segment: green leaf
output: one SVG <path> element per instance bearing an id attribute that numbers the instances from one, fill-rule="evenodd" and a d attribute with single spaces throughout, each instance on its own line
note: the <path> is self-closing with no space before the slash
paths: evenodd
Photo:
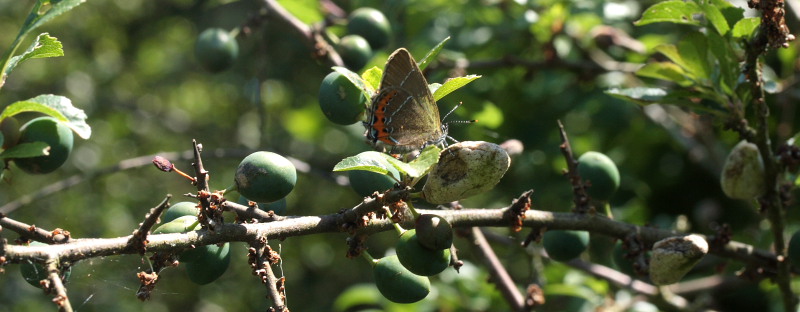
<path id="1" fill-rule="evenodd" d="M 49 151 L 50 147 L 47 143 L 43 142 L 31 142 L 29 143 L 21 143 L 14 146 L 0 153 L 0 158 L 6 159 L 15 158 L 25 158 L 36 157 L 40 156 L 49 155 Z"/>
<path id="2" fill-rule="evenodd" d="M 438 162 L 441 149 L 434 145 L 430 145 L 423 149 L 420 153 L 415 159 L 408 163 L 409 166 L 413 168 L 418 175 L 416 176 L 412 176 L 412 178 L 420 177 L 425 175 L 429 172 L 433 165 Z"/>
<path id="3" fill-rule="evenodd" d="M 659 88 L 637 87 L 623 89 L 615 88 L 605 91 L 606 94 L 641 105 L 660 104 L 667 104 L 691 108 L 699 112 L 704 112 L 719 116 L 723 116 L 727 113 L 718 106 L 712 106 L 719 101 L 714 97 L 713 90 L 711 91 L 701 89 L 691 90 L 673 90 L 669 91 Z"/>
<path id="4" fill-rule="evenodd" d="M 355 156 L 348 157 L 337 163 L 333 169 L 334 172 L 340 172 L 354 170 L 359 170 L 370 171 L 382 174 L 389 174 L 390 170 L 389 168 L 394 167 L 384 156 L 387 156 L 385 154 L 373 151 L 369 151 L 363 152 Z"/>
<path id="5" fill-rule="evenodd" d="M 64 0 L 55 4 L 48 10 L 42 14 L 38 12 L 32 12 L 29 16 L 22 28 L 19 36 L 24 36 L 31 31 L 56 17 L 87 1 L 85 0 Z"/>
<path id="6" fill-rule="evenodd" d="M 710 0 L 710 4 L 718 9 L 725 18 L 729 26 L 734 25 L 740 20 L 744 17 L 744 9 L 735 6 L 731 4 L 726 0 Z"/>
<path id="7" fill-rule="evenodd" d="M 310 24 L 321 21 L 325 18 L 321 10 L 322 7 L 317 0 L 278 0 L 279 4 L 287 11 L 305 23 Z"/>
<path id="8" fill-rule="evenodd" d="M 734 25 L 731 34 L 734 38 L 741 39 L 747 39 L 751 37 L 756 31 L 760 24 L 760 17 L 751 17 L 742 19 Z"/>
<path id="9" fill-rule="evenodd" d="M 371 88 L 371 90 L 377 90 L 380 86 L 383 70 L 377 66 L 373 66 L 373 67 L 369 69 L 362 73 L 361 77 L 365 84 Z"/>
<path id="10" fill-rule="evenodd" d="M 708 3 L 700 4 L 705 14 L 706 18 L 714 27 L 719 34 L 724 36 L 730 29 L 728 22 L 718 6 Z"/>
<path id="11" fill-rule="evenodd" d="M 91 135 L 91 128 L 86 122 L 87 117 L 84 111 L 73 106 L 70 100 L 66 97 L 54 95 L 39 95 L 39 96 L 23 101 L 13 103 L 4 109 L 0 116 L 0 120 L 16 115 L 23 112 L 38 112 L 48 115 L 65 122 L 74 132 L 84 139 L 88 139 Z"/>
<path id="12" fill-rule="evenodd" d="M 437 88 L 433 94 L 434 100 L 437 101 L 452 92 L 477 79 L 481 77 L 480 75 L 470 75 L 463 77 L 458 77 L 447 80 L 441 87 Z"/>
<path id="13" fill-rule="evenodd" d="M 56 38 L 48 35 L 48 33 L 41 33 L 36 39 L 28 48 L 25 52 L 17 56 L 12 57 L 5 70 L 5 74 L 7 75 L 20 63 L 28 59 L 64 56 L 62 45 Z"/>
<path id="14" fill-rule="evenodd" d="M 699 21 L 694 19 L 692 15 L 701 13 L 700 7 L 694 2 L 685 2 L 681 0 L 672 0 L 658 3 L 650 7 L 643 13 L 642 18 L 634 23 L 635 25 L 640 26 L 660 22 L 667 22 L 679 24 L 700 25 Z"/>
<path id="15" fill-rule="evenodd" d="M 691 32 L 681 39 L 678 44 L 678 50 L 684 63 L 683 62 L 684 69 L 692 72 L 701 79 L 708 79 L 710 76 L 712 71 L 708 56 L 708 38 L 700 32 Z"/>
<path id="16" fill-rule="evenodd" d="M 739 65 L 737 61 L 735 61 L 737 58 L 728 40 L 715 32 L 710 32 L 708 35 L 710 51 L 719 65 L 715 67 L 719 72 L 719 76 L 715 82 L 718 89 L 723 90 L 726 95 L 733 96 L 734 94 L 734 90 L 739 73 Z"/>
<path id="17" fill-rule="evenodd" d="M 681 67 L 674 63 L 668 62 L 656 62 L 652 63 L 649 63 L 635 72 L 639 76 L 652 78 L 674 82 L 681 86 L 687 87 L 695 83 L 686 77 L 686 73 Z"/>
<path id="18" fill-rule="evenodd" d="M 439 43 L 432 49 L 423 58 L 418 64 L 419 67 L 422 72 L 430 63 L 432 61 L 436 58 L 443 48 L 445 43 L 450 40 L 450 36 L 448 36 Z"/>
<path id="19" fill-rule="evenodd" d="M 421 173 L 417 171 L 415 167 L 413 167 L 406 163 L 397 159 L 390 155 L 382 153 L 380 153 L 384 159 L 400 172 L 405 174 L 413 178 L 420 177 Z"/>
<path id="20" fill-rule="evenodd" d="M 337 72 L 343 75 L 350 81 L 358 88 L 363 92 L 368 99 L 371 98 L 375 91 L 375 89 L 368 84 L 357 74 L 344 67 L 335 66 L 331 68 Z"/>

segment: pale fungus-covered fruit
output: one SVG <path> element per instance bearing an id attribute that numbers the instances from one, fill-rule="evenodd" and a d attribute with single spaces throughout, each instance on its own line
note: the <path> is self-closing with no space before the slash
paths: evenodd
<path id="1" fill-rule="evenodd" d="M 479 141 L 467 141 L 454 144 L 442 151 L 438 162 L 430 172 L 426 183 L 423 188 L 423 195 L 426 201 L 433 204 L 442 204 L 466 198 L 470 196 L 482 193 L 491 189 L 498 183 L 510 166 L 510 158 L 506 151 L 497 144 Z"/>
<path id="2" fill-rule="evenodd" d="M 657 242 L 653 245 L 652 254 L 649 267 L 651 281 L 656 285 L 669 285 L 677 282 L 699 262 L 708 251 L 709 246 L 705 239 L 698 235 L 689 235 L 685 236 L 680 236 L 670 237 Z"/>
<path id="3" fill-rule="evenodd" d="M 728 196 L 735 199 L 749 200 L 761 195 L 765 192 L 764 176 L 765 174 L 764 163 L 756 145 L 752 143 L 742 140 L 732 149 L 725 162 L 721 175 L 720 181 L 723 192 Z"/>

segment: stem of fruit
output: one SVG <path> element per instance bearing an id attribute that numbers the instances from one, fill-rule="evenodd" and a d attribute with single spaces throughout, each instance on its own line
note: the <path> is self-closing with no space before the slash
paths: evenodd
<path id="1" fill-rule="evenodd" d="M 399 235 L 402 235 L 406 230 L 401 227 L 398 223 L 394 222 L 392 222 L 392 224 Z M 384 209 L 389 219 L 393 218 L 392 217 L 392 214 L 390 210 L 386 207 L 384 207 Z"/>
<path id="2" fill-rule="evenodd" d="M 613 215 L 612 213 L 610 204 L 606 201 L 603 202 L 604 211 L 605 215 L 610 219 L 613 219 Z"/>
<path id="3" fill-rule="evenodd" d="M 421 214 L 415 209 L 411 201 L 406 202 L 406 203 L 409 210 L 411 212 L 414 219 L 415 220 L 417 220 Z"/>
<path id="4" fill-rule="evenodd" d="M 369 252 L 365 250 L 366 251 L 361 252 L 362 257 L 366 260 L 367 260 L 369 264 L 373 267 L 374 267 L 377 262 L 369 253 Z"/>
<path id="5" fill-rule="evenodd" d="M 236 185 L 237 184 L 232 184 L 223 191 L 223 194 L 227 194 L 231 192 L 237 192 L 238 194 L 238 189 Z"/>

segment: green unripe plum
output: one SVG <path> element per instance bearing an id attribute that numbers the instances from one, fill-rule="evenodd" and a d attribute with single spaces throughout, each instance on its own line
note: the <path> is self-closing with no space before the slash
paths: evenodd
<path id="1" fill-rule="evenodd" d="M 73 148 L 73 137 L 72 130 L 63 123 L 52 117 L 40 117 L 31 120 L 22 126 L 20 130 L 21 134 L 18 143 L 44 142 L 50 146 L 49 155 L 27 158 L 18 158 L 13 160 L 17 167 L 29 174 L 46 174 L 54 171 L 65 163 Z"/>
<path id="2" fill-rule="evenodd" d="M 228 31 L 218 28 L 205 29 L 199 36 L 195 46 L 195 53 L 197 58 L 204 68 L 212 72 L 219 72 L 230 67 L 238 56 L 238 44 L 235 38 L 230 35 Z"/>
<path id="3" fill-rule="evenodd" d="M 270 203 L 257 203 L 259 209 L 265 211 L 272 211 L 279 215 L 285 214 L 287 205 L 285 197 L 281 199 Z M 243 196 L 239 196 L 237 203 L 245 206 L 249 205 L 250 200 Z"/>
<path id="4" fill-rule="evenodd" d="M 606 200 L 610 199 L 620 185 L 620 177 L 618 169 L 612 160 L 602 153 L 590 151 L 583 154 L 578 160 L 578 172 L 584 181 L 589 181 L 591 185 L 587 190 L 588 193 L 592 198 L 600 200 Z"/>
<path id="5" fill-rule="evenodd" d="M 368 63 L 372 56 L 372 50 L 366 39 L 358 35 L 349 35 L 342 37 L 337 47 L 337 51 L 340 55 L 346 67 L 354 71 L 358 71 L 364 67 Z"/>
<path id="6" fill-rule="evenodd" d="M 192 216 L 196 217 L 199 213 L 200 210 L 197 206 L 197 202 L 180 202 L 170 206 L 162 215 L 161 218 L 162 225 L 168 223 L 180 217 L 187 216 Z"/>
<path id="7" fill-rule="evenodd" d="M 273 202 L 285 197 L 291 192 L 296 182 L 297 176 L 295 167 L 291 162 L 282 156 L 271 152 L 259 151 L 251 154 L 242 160 L 236 171 L 234 180 L 239 193 L 249 199 L 256 202 Z"/>
<path id="8" fill-rule="evenodd" d="M 0 124 L 0 131 L 3 135 L 2 148 L 7 149 L 16 145 L 19 140 L 20 136 L 20 126 L 19 122 L 16 118 L 12 117 L 6 117 Z"/>
<path id="9" fill-rule="evenodd" d="M 369 196 L 375 192 L 383 192 L 393 187 L 398 182 L 391 177 L 386 175 L 374 172 L 361 170 L 353 170 L 348 171 L 349 179 L 351 187 L 355 190 L 357 194 L 363 197 Z M 396 177 L 400 175 L 395 173 L 396 171 L 391 173 Z"/>
<path id="10" fill-rule="evenodd" d="M 347 26 L 347 32 L 350 34 L 359 35 L 366 39 L 373 50 L 376 50 L 385 47 L 389 42 L 391 35 L 391 27 L 389 22 L 385 15 L 380 11 L 373 8 L 363 7 L 355 10 L 350 14 Z"/>
<path id="11" fill-rule="evenodd" d="M 20 268 L 21 274 L 26 282 L 35 287 L 41 288 L 40 281 L 48 278 L 48 273 L 45 267 L 41 263 L 37 262 L 26 261 L 21 263 Z M 67 268 L 66 272 L 61 272 L 61 276 L 62 281 L 66 282 L 69 278 L 71 274 L 71 270 Z M 46 246 L 48 245 L 40 242 L 31 242 L 29 246 Z"/>
<path id="12" fill-rule="evenodd" d="M 323 80 L 320 86 L 318 97 L 319 104 L 322 111 L 326 118 L 337 124 L 344 125 L 350 125 L 358 122 L 364 119 L 365 112 L 368 100 L 367 96 L 349 80 L 342 74 L 335 71 L 327 75 Z"/>
<path id="13" fill-rule="evenodd" d="M 789 243 L 787 252 L 788 258 L 791 264 L 796 267 L 800 269 L 800 231 L 796 231 L 791 237 Z"/>
<path id="14" fill-rule="evenodd" d="M 410 303 L 417 302 L 425 298 L 430 293 L 430 282 L 428 277 L 416 275 L 411 272 L 402 265 L 397 256 L 388 256 L 378 260 L 373 269 L 373 273 L 376 285 L 381 294 L 388 300 L 398 303 Z"/>
<path id="15" fill-rule="evenodd" d="M 403 266 L 416 275 L 429 276 L 435 275 L 445 270 L 450 265 L 450 249 L 443 249 L 433 250 L 425 247 L 420 244 L 415 229 L 411 229 L 404 232 L 400 237 L 400 239 L 396 245 L 396 252 L 399 260 Z"/>
<path id="16" fill-rule="evenodd" d="M 180 216 L 168 222 L 162 224 L 153 230 L 152 234 L 182 233 L 199 229 L 199 224 L 196 215 L 183 215 L 185 216 Z"/>
<path id="17" fill-rule="evenodd" d="M 584 231 L 553 230 L 545 232 L 543 239 L 543 245 L 550 258 L 558 261 L 565 262 L 574 259 L 587 249 L 589 242 L 589 234 Z"/>
<path id="18" fill-rule="evenodd" d="M 439 250 L 448 249 L 452 246 L 453 236 L 453 231 L 451 226 L 448 221 L 436 215 L 430 214 L 423 214 L 417 219 L 415 228 L 418 241 L 424 247 L 433 250 Z"/>
<path id="19" fill-rule="evenodd" d="M 200 285 L 204 285 L 213 282 L 223 275 L 229 266 L 230 262 L 230 243 L 226 243 L 221 246 L 211 245 L 202 246 L 184 253 L 181 257 L 181 261 L 186 263 L 186 271 L 191 281 Z"/>

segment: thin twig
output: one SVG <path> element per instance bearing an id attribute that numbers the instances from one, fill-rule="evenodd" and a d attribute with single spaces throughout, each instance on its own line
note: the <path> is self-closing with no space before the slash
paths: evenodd
<path id="1" fill-rule="evenodd" d="M 484 263 L 489 271 L 490 279 L 496 286 L 512 309 L 512 311 L 529 311 L 531 307 L 525 307 L 525 300 L 503 265 L 498 259 L 491 246 L 487 241 L 479 227 L 472 227 L 470 231 L 470 238 L 475 247 L 476 254 Z"/>
<path id="2" fill-rule="evenodd" d="M 591 199 L 586 190 L 586 186 L 577 171 L 578 163 L 573 154 L 567 134 L 563 125 L 559 119 L 558 124 L 562 141 L 560 148 L 567 164 L 567 168 L 563 175 L 567 176 L 572 186 L 573 192 L 574 211 L 577 213 L 595 213 L 595 208 L 591 203 Z"/>
<path id="3" fill-rule="evenodd" d="M 157 222 L 163 211 L 170 207 L 169 201 L 172 195 L 168 194 L 160 204 L 150 210 L 150 212 L 145 216 L 145 220 L 140 225 L 138 229 L 134 230 L 129 241 L 129 248 L 133 249 L 139 252 L 140 256 L 144 254 L 146 250 L 147 240 L 147 236 L 150 230 Z"/>
<path id="4" fill-rule="evenodd" d="M 277 278 L 274 274 L 271 265 L 276 264 L 280 261 L 280 255 L 273 251 L 268 244 L 265 236 L 259 236 L 252 241 L 249 251 L 249 260 L 250 264 L 253 269 L 253 274 L 259 277 L 261 281 L 267 288 L 269 297 L 271 298 L 273 303 L 270 311 L 288 311 L 285 301 L 285 292 L 283 288 L 285 278 Z"/>
<path id="5" fill-rule="evenodd" d="M 317 57 L 325 57 L 335 66 L 344 66 L 341 57 L 330 44 L 327 43 L 319 33 L 320 32 L 325 30 L 316 30 L 301 21 L 290 13 L 279 4 L 277 0 L 264 0 L 264 3 L 268 11 L 268 16 L 273 16 L 286 22 L 292 28 L 301 35 L 304 40 L 314 51 L 314 55 Z"/>
<path id="6" fill-rule="evenodd" d="M 6 228 L 19 234 L 23 238 L 38 241 L 49 244 L 60 243 L 64 243 L 69 241 L 70 237 L 66 231 L 67 235 L 54 235 L 54 232 L 48 231 L 39 227 L 14 220 L 0 214 L 0 228 Z"/>
<path id="7" fill-rule="evenodd" d="M 50 258 L 44 263 L 49 276 L 47 278 L 49 289 L 54 295 L 53 302 L 59 307 L 59 311 L 65 312 L 69 312 L 73 311 L 67 295 L 67 291 L 59 274 L 58 259 L 54 258 Z"/>

